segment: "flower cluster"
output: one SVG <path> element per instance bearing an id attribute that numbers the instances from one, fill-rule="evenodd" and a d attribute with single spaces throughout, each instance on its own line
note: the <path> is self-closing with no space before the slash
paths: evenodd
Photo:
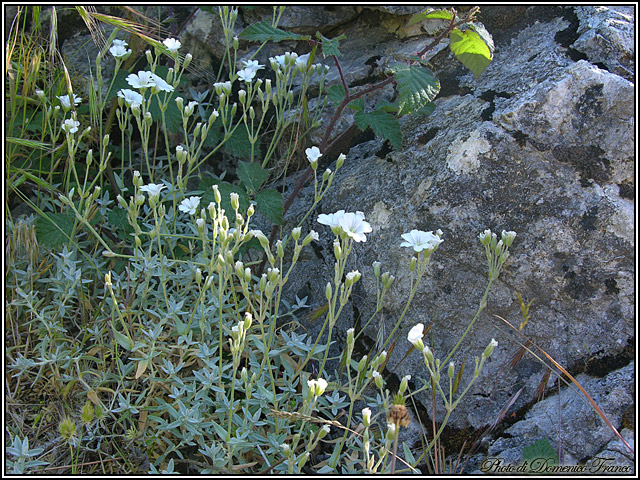
<path id="1" fill-rule="evenodd" d="M 364 214 L 358 211 L 354 213 L 340 210 L 332 214 L 320 214 L 316 220 L 320 223 L 329 226 L 335 234 L 343 233 L 357 242 L 366 242 L 366 233 L 370 233 L 372 229 L 371 225 L 364 220 Z"/>

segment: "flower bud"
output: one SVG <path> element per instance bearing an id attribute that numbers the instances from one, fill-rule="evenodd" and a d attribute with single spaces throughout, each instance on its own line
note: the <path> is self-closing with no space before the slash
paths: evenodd
<path id="1" fill-rule="evenodd" d="M 351 348 L 353 348 L 354 344 L 354 338 L 355 340 L 354 332 L 354 328 L 349 328 L 347 331 L 347 341 L 346 339 L 347 345 Z"/>
<path id="2" fill-rule="evenodd" d="M 192 60 L 192 55 L 191 53 L 187 53 L 185 56 L 183 65 L 183 69 L 185 69 L 188 67 Z"/>
<path id="3" fill-rule="evenodd" d="M 199 284 L 201 283 L 202 279 L 202 272 L 200 268 L 196 268 L 195 277 L 196 283 Z"/>
<path id="4" fill-rule="evenodd" d="M 329 302 L 331 301 L 332 295 L 332 286 L 330 282 L 328 282 L 325 289 L 325 294 L 328 301 Z"/>
<path id="5" fill-rule="evenodd" d="M 244 89 L 240 89 L 238 92 L 238 97 L 241 104 L 244 105 L 246 101 L 246 93 L 247 93 Z"/>
<path id="6" fill-rule="evenodd" d="M 417 264 L 417 258 L 414 256 L 413 256 L 410 261 L 410 271 L 413 272 L 415 271 Z"/>
<path id="7" fill-rule="evenodd" d="M 427 360 L 429 364 L 432 364 L 434 359 L 433 354 L 429 346 L 425 346 L 423 350 L 423 354 Z"/>
<path id="8" fill-rule="evenodd" d="M 291 237 L 297 242 L 299 240 L 301 233 L 301 227 L 297 227 L 293 229 L 291 233 Z"/>
<path id="9" fill-rule="evenodd" d="M 178 110 L 182 112 L 184 109 L 184 101 L 182 97 L 176 97 L 175 100 Z"/>
<path id="10" fill-rule="evenodd" d="M 372 414 L 371 410 L 367 407 L 362 410 L 363 424 L 367 429 L 370 425 L 371 421 L 371 414 Z"/>
<path id="11" fill-rule="evenodd" d="M 340 154 L 336 162 L 336 170 L 339 170 L 343 165 L 346 158 L 347 157 L 343 154 Z"/>
<path id="12" fill-rule="evenodd" d="M 483 358 L 485 359 L 489 357 L 490 357 L 498 343 L 495 339 L 492 338 L 492 339 L 485 349 L 482 355 Z"/>
<path id="13" fill-rule="evenodd" d="M 358 373 L 360 373 L 364 371 L 367 366 L 368 356 L 369 355 L 364 355 L 360 361 L 359 361 L 357 369 L 358 369 Z"/>
<path id="14" fill-rule="evenodd" d="M 454 362 L 450 362 L 449 364 L 448 371 L 448 378 L 451 379 L 453 378 L 455 373 L 455 369 Z"/>
<path id="15" fill-rule="evenodd" d="M 251 280 L 252 274 L 250 267 L 246 267 L 244 271 L 244 279 L 248 284 Z"/>
<path id="16" fill-rule="evenodd" d="M 307 246 L 312 240 L 316 240 L 316 242 L 319 238 L 319 237 L 318 233 L 312 230 L 311 230 L 307 236 L 303 239 L 302 246 Z"/>
<path id="17" fill-rule="evenodd" d="M 231 192 L 230 195 L 230 202 L 232 207 L 236 212 L 239 208 L 239 197 L 238 193 L 234 192 Z"/>
<path id="18" fill-rule="evenodd" d="M 383 379 L 381 375 L 378 371 L 373 371 L 372 374 L 373 379 L 375 384 L 378 389 L 382 389 L 384 385 L 384 383 Z"/>
<path id="19" fill-rule="evenodd" d="M 388 441 L 391 441 L 395 439 L 396 433 L 396 425 L 393 423 L 388 423 L 387 426 L 387 430 L 385 439 Z"/>
<path id="20" fill-rule="evenodd" d="M 153 58 L 152 53 L 150 49 L 149 49 L 145 51 L 145 53 L 147 60 L 150 65 L 153 64 Z"/>
<path id="21" fill-rule="evenodd" d="M 403 377 L 400 384 L 399 391 L 400 394 L 404 394 L 404 393 L 408 387 L 408 382 L 411 378 L 411 375 L 407 375 Z"/>
<path id="22" fill-rule="evenodd" d="M 221 195 L 219 189 L 217 185 L 213 185 L 212 188 L 212 189 L 214 193 L 214 197 L 215 201 L 219 204 L 221 203 Z"/>

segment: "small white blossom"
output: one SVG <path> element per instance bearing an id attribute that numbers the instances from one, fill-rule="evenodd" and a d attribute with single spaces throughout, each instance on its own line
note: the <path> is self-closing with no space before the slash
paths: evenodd
<path id="1" fill-rule="evenodd" d="M 128 44 L 125 40 L 115 39 L 114 39 L 112 43 L 115 46 L 120 46 L 124 47 L 128 46 Z"/>
<path id="2" fill-rule="evenodd" d="M 366 242 L 366 237 L 365 233 L 368 233 L 372 231 L 372 227 L 368 222 L 364 221 L 364 214 L 360 212 L 353 213 L 349 212 L 344 214 L 342 218 L 339 221 L 339 225 L 345 233 L 355 241 L 358 242 Z"/>
<path id="3" fill-rule="evenodd" d="M 407 337 L 408 341 L 418 348 L 422 348 L 418 346 L 422 341 L 424 326 L 422 323 L 419 323 L 413 327 L 409 332 Z"/>
<path id="4" fill-rule="evenodd" d="M 126 56 L 131 53 L 131 50 L 122 45 L 118 45 L 114 43 L 110 48 L 109 51 L 115 58 L 121 58 Z"/>
<path id="5" fill-rule="evenodd" d="M 295 61 L 295 67 L 301 70 L 305 70 L 310 56 L 310 54 L 306 54 L 304 55 L 298 56 Z"/>
<path id="6" fill-rule="evenodd" d="M 71 119 L 66 119 L 62 125 L 62 129 L 67 132 L 70 133 L 74 133 L 78 131 L 79 122 L 77 120 Z"/>
<path id="7" fill-rule="evenodd" d="M 166 188 L 166 186 L 162 184 L 149 184 L 140 187 L 140 190 L 148 193 L 150 197 L 154 197 L 159 195 L 161 190 L 165 188 Z"/>
<path id="8" fill-rule="evenodd" d="M 248 69 L 244 69 L 237 72 L 238 78 L 243 81 L 247 83 L 250 83 L 253 79 L 255 75 L 256 71 Z"/>
<path id="9" fill-rule="evenodd" d="M 324 392 L 328 385 L 328 382 L 324 379 L 320 378 L 316 380 L 309 380 L 307 381 L 309 389 L 313 392 L 314 396 L 321 396 Z"/>
<path id="10" fill-rule="evenodd" d="M 340 227 L 339 222 L 341 218 L 345 215 L 345 210 L 340 210 L 336 212 L 331 214 L 320 214 L 317 219 L 318 222 L 331 228 Z"/>
<path id="11" fill-rule="evenodd" d="M 174 38 L 168 38 L 163 41 L 163 43 L 167 48 L 170 52 L 175 53 L 181 46 L 181 42 L 178 40 Z"/>
<path id="12" fill-rule="evenodd" d="M 130 86 L 134 88 L 147 88 L 152 87 L 156 85 L 153 77 L 153 73 L 149 71 L 139 71 L 138 74 L 132 74 L 128 75 L 126 79 Z"/>
<path id="13" fill-rule="evenodd" d="M 201 197 L 197 196 L 192 196 L 187 199 L 184 199 L 179 206 L 179 210 L 183 212 L 191 214 L 195 214 L 196 210 L 200 203 Z"/>
<path id="14" fill-rule="evenodd" d="M 412 247 L 414 251 L 419 252 L 425 249 L 432 250 L 444 241 L 430 231 L 426 232 L 415 229 L 408 233 L 402 234 L 402 237 L 405 241 L 401 243 L 401 246 L 406 247 Z"/>
<path id="15" fill-rule="evenodd" d="M 318 160 L 322 155 L 318 147 L 314 146 L 313 147 L 307 148 L 305 151 L 307 157 L 309 162 L 312 164 L 317 163 Z"/>
<path id="16" fill-rule="evenodd" d="M 155 83 L 155 86 L 158 90 L 168 92 L 172 92 L 174 89 L 174 87 L 168 83 L 163 79 L 157 75 L 152 73 L 152 78 Z"/>
<path id="17" fill-rule="evenodd" d="M 131 106 L 134 104 L 141 105 L 144 97 L 139 93 L 133 90 L 127 89 L 122 89 L 117 93 L 118 97 L 123 98 L 126 105 Z"/>
<path id="18" fill-rule="evenodd" d="M 65 111 L 68 111 L 71 107 L 69 96 L 70 95 L 65 95 L 61 96 L 57 96 L 62 106 Z M 74 105 L 78 105 L 82 100 L 82 98 L 77 96 L 76 94 L 73 94 L 73 101 Z"/>

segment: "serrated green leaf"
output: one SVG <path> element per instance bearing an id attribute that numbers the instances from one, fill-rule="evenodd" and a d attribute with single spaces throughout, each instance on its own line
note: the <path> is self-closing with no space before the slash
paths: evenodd
<path id="1" fill-rule="evenodd" d="M 357 99 L 353 100 L 347 104 L 347 107 L 354 110 L 358 112 L 363 112 L 364 110 L 364 101 L 361 97 Z"/>
<path id="2" fill-rule="evenodd" d="M 493 42 L 490 36 L 484 27 L 480 24 L 466 24 L 466 30 L 456 29 L 451 32 L 449 37 L 450 41 L 450 48 L 458 60 L 470 70 L 474 74 L 476 78 L 485 70 L 492 60 L 493 54 Z"/>
<path id="3" fill-rule="evenodd" d="M 408 26 L 415 24 L 428 19 L 437 19 L 450 20 L 453 18 L 453 14 L 446 10 L 429 10 L 422 12 L 418 13 L 412 16 L 407 25 Z"/>
<path id="4" fill-rule="evenodd" d="M 398 97 L 399 115 L 411 113 L 421 108 L 428 103 L 434 100 L 440 90 L 440 83 L 432 71 L 425 67 L 420 65 L 409 65 L 398 63 L 392 67 L 394 74 L 398 92 Z"/>
<path id="5" fill-rule="evenodd" d="M 130 238 L 130 234 L 134 231 L 133 227 L 129 224 L 126 211 L 120 208 L 116 207 L 109 211 L 107 216 L 108 221 L 114 226 L 113 232 L 122 240 L 126 240 Z"/>
<path id="6" fill-rule="evenodd" d="M 383 101 L 378 102 L 378 103 L 375 108 L 377 110 L 386 112 L 391 113 L 397 113 L 398 111 L 398 106 L 395 102 L 391 102 L 383 100 Z"/>
<path id="7" fill-rule="evenodd" d="M 281 225 L 283 221 L 284 208 L 282 195 L 276 189 L 267 189 L 256 193 L 255 198 L 257 210 L 264 214 L 266 218 L 274 224 Z"/>
<path id="8" fill-rule="evenodd" d="M 238 178 L 243 182 L 245 186 L 249 188 L 249 193 L 256 192 L 269 177 L 269 171 L 263 168 L 259 163 L 253 162 L 247 162 L 239 161 L 236 174 L 237 173 Z"/>
<path id="9" fill-rule="evenodd" d="M 432 114 L 435 110 L 436 108 L 435 103 L 431 102 L 429 102 L 421 108 L 414 113 L 424 116 L 428 116 Z"/>
<path id="10" fill-rule="evenodd" d="M 251 154 L 251 144 L 246 129 L 241 125 L 240 127 L 236 128 L 234 132 L 225 143 L 223 147 L 226 153 L 236 157 L 245 158 L 250 158 Z M 259 136 L 254 147 L 254 156 L 261 157 L 260 146 L 260 139 Z"/>
<path id="11" fill-rule="evenodd" d="M 273 27 L 267 22 L 262 21 L 249 26 L 244 31 L 240 33 L 239 37 L 251 41 L 265 42 L 270 41 L 278 42 L 288 40 L 293 40 L 297 41 L 304 40 L 309 40 L 312 38 L 308 35 L 301 35 L 285 31 L 281 29 Z"/>
<path id="12" fill-rule="evenodd" d="M 329 87 L 327 91 L 327 96 L 330 101 L 336 104 L 340 103 L 344 100 L 345 96 L 345 90 L 343 84 L 337 84 Z"/>
<path id="13" fill-rule="evenodd" d="M 358 112 L 355 116 L 355 122 L 357 127 L 364 131 L 368 127 L 372 129 L 375 135 L 389 141 L 396 149 L 402 148 L 402 135 L 400 123 L 396 117 L 383 111 L 376 110 L 370 113 Z"/>
<path id="14" fill-rule="evenodd" d="M 316 36 L 322 43 L 322 48 L 323 56 L 325 57 L 334 55 L 339 58 L 343 54 L 338 50 L 339 41 L 348 38 L 343 34 L 332 39 L 328 39 L 322 35 L 318 32 Z"/>
<path id="15" fill-rule="evenodd" d="M 39 244 L 52 249 L 67 243 L 73 233 L 73 228 L 76 217 L 63 213 L 47 213 L 46 216 L 39 215 L 35 222 L 35 226 L 36 236 Z"/>

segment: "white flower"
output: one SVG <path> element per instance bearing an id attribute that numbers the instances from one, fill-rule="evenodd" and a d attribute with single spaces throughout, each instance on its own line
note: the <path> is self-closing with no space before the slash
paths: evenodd
<path id="1" fill-rule="evenodd" d="M 174 89 L 174 87 L 168 83 L 163 79 L 157 75 L 152 73 L 152 78 L 155 83 L 155 87 L 159 90 L 167 92 L 172 92 Z"/>
<path id="2" fill-rule="evenodd" d="M 73 119 L 66 119 L 63 124 L 62 127 L 63 130 L 69 133 L 74 133 L 78 131 L 79 122 Z"/>
<path id="3" fill-rule="evenodd" d="M 188 117 L 192 115 L 196 106 L 198 105 L 198 102 L 196 101 L 190 101 L 188 105 L 184 108 L 184 115 Z"/>
<path id="4" fill-rule="evenodd" d="M 250 83 L 254 77 L 256 72 L 255 70 L 248 69 L 244 69 L 237 72 L 238 78 L 243 81 L 247 83 Z"/>
<path id="5" fill-rule="evenodd" d="M 150 197 L 155 197 L 159 196 L 160 192 L 162 189 L 166 188 L 166 186 L 162 184 L 149 184 L 140 187 L 140 190 L 148 193 Z"/>
<path id="6" fill-rule="evenodd" d="M 412 247 L 414 251 L 419 252 L 425 249 L 432 250 L 444 241 L 430 231 L 426 232 L 415 229 L 408 233 L 402 234 L 402 238 L 407 241 L 402 242 L 400 246 L 407 247 Z"/>
<path id="7" fill-rule="evenodd" d="M 217 94 L 219 95 L 222 93 L 224 93 L 228 95 L 230 94 L 232 90 L 232 86 L 230 81 L 227 81 L 223 82 L 218 82 L 213 84 Z"/>
<path id="8" fill-rule="evenodd" d="M 419 345 L 423 342 L 422 341 L 424 326 L 422 323 L 419 323 L 413 327 L 409 332 L 407 337 L 408 341 L 418 348 L 423 348 Z"/>
<path id="9" fill-rule="evenodd" d="M 139 71 L 137 75 L 135 74 L 130 74 L 126 79 L 130 86 L 134 88 L 147 88 L 155 86 L 155 82 L 153 77 L 153 73 L 149 71 Z"/>
<path id="10" fill-rule="evenodd" d="M 307 381 L 309 389 L 313 392 L 314 396 L 321 396 L 324 392 L 329 383 L 324 379 L 320 378 L 317 380 L 309 380 Z"/>
<path id="11" fill-rule="evenodd" d="M 143 96 L 139 93 L 133 90 L 127 89 L 122 89 L 117 93 L 118 97 L 123 98 L 127 106 L 131 106 L 135 104 L 141 105 L 143 101 Z"/>
<path id="12" fill-rule="evenodd" d="M 341 218 L 345 215 L 345 210 L 340 210 L 332 214 L 320 214 L 317 219 L 318 222 L 331 228 L 340 227 L 339 222 Z"/>
<path id="13" fill-rule="evenodd" d="M 196 210 L 200 203 L 201 197 L 197 196 L 192 196 L 189 198 L 183 200 L 179 206 L 179 210 L 191 214 L 195 214 Z"/>
<path id="14" fill-rule="evenodd" d="M 245 65 L 245 69 L 249 69 L 255 71 L 253 72 L 257 72 L 257 70 L 265 68 L 264 67 L 264 65 L 259 64 L 259 62 L 255 60 L 250 60 L 248 61 L 242 61 Z"/>
<path id="15" fill-rule="evenodd" d="M 243 81 L 247 82 L 251 82 L 255 76 L 258 70 L 264 68 L 264 65 L 260 65 L 257 60 L 251 60 L 247 61 L 243 61 L 245 68 L 237 72 L 239 78 Z"/>
<path id="16" fill-rule="evenodd" d="M 126 48 L 125 46 L 116 44 L 115 43 L 110 47 L 109 52 L 116 58 L 121 58 L 126 56 L 131 53 L 131 50 Z"/>
<path id="17" fill-rule="evenodd" d="M 366 237 L 365 233 L 368 233 L 372 231 L 372 227 L 368 222 L 364 221 L 364 214 L 361 212 L 352 213 L 348 211 L 339 221 L 339 225 L 346 234 L 348 236 L 352 238 L 357 242 L 362 242 L 366 241 Z"/>
<path id="18" fill-rule="evenodd" d="M 181 42 L 178 40 L 174 38 L 168 38 L 163 41 L 163 43 L 167 48 L 170 52 L 175 53 L 181 46 Z"/>
<path id="19" fill-rule="evenodd" d="M 128 44 L 125 40 L 115 39 L 114 39 L 112 43 L 112 45 L 116 46 L 120 46 L 124 47 L 128 46 Z"/>
<path id="20" fill-rule="evenodd" d="M 70 95 L 65 95 L 61 96 L 57 96 L 62 106 L 65 111 L 68 111 L 71 107 L 69 96 Z M 82 98 L 77 96 L 76 94 L 73 94 L 73 101 L 74 105 L 78 105 L 82 100 Z"/>
<path id="21" fill-rule="evenodd" d="M 295 65 L 298 69 L 302 70 L 306 69 L 310 54 L 306 54 L 304 55 L 298 56 L 295 61 Z"/>
<path id="22" fill-rule="evenodd" d="M 308 159 L 311 164 L 317 163 L 318 160 L 322 155 L 318 147 L 314 146 L 313 147 L 307 148 L 305 151 L 306 154 Z"/>

